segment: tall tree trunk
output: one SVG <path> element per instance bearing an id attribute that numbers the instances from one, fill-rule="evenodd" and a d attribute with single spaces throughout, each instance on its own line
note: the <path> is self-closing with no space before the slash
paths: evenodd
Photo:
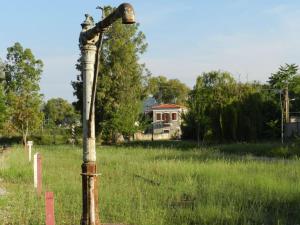
<path id="1" fill-rule="evenodd" d="M 23 141 L 24 149 L 27 150 L 27 139 L 29 127 L 28 119 L 26 122 L 25 132 L 24 130 L 23 133 Z"/>
<path id="2" fill-rule="evenodd" d="M 223 127 L 223 121 L 222 110 L 220 110 L 219 115 L 219 119 L 220 133 L 220 141 L 222 142 L 224 138 L 224 137 L 223 133 L 224 135 Z"/>
<path id="3" fill-rule="evenodd" d="M 26 146 L 27 148 L 27 146 L 26 142 L 27 144 L 27 136 L 26 132 L 23 132 L 22 139 L 23 147 L 24 145 L 24 150 L 27 150 Z"/>

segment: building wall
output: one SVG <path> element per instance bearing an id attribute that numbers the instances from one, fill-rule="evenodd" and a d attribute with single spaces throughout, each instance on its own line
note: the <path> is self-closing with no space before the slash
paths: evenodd
<path id="1" fill-rule="evenodd" d="M 158 113 L 162 115 L 162 114 L 166 113 L 170 115 L 171 122 L 175 123 L 176 122 L 182 123 L 181 122 L 181 115 L 183 110 L 181 109 L 154 109 L 153 112 L 153 122 L 158 122 L 162 121 L 162 117 L 161 120 L 157 120 L 157 115 Z M 172 113 L 176 113 L 177 115 L 177 117 L 175 121 L 173 120 L 172 119 Z"/>
<path id="2" fill-rule="evenodd" d="M 154 109 L 153 112 L 153 130 L 154 134 L 160 134 L 169 133 L 171 138 L 172 137 L 180 137 L 181 135 L 181 130 L 182 114 L 184 111 L 184 109 L 180 108 L 176 109 Z M 163 118 L 163 114 L 168 114 L 169 116 L 169 121 L 164 121 Z M 171 115 L 176 112 L 176 119 L 174 120 L 173 116 Z M 157 115 L 158 114 L 160 114 L 160 121 Z"/>
<path id="3" fill-rule="evenodd" d="M 171 139 L 170 134 L 152 134 L 154 135 L 150 134 L 136 133 L 134 135 L 134 140 L 137 141 L 151 141 L 153 137 L 153 140 L 167 140 Z"/>

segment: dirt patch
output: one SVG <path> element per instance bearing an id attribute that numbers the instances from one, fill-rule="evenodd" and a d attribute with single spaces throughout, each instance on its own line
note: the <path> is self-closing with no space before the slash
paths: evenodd
<path id="1" fill-rule="evenodd" d="M 0 197 L 6 195 L 7 193 L 7 191 L 3 188 L 0 187 Z"/>

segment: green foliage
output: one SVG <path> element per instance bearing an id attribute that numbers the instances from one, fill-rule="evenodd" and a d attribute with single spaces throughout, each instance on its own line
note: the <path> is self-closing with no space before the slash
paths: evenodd
<path id="1" fill-rule="evenodd" d="M 139 64 L 139 56 L 146 51 L 145 35 L 139 30 L 138 25 L 125 26 L 120 21 L 116 21 L 112 26 L 105 34 L 101 59 L 100 72 L 101 75 L 98 83 L 97 102 L 96 106 L 98 114 L 96 114 L 99 127 L 104 139 L 115 141 L 116 135 L 121 134 L 128 137 L 134 133 L 137 129 L 135 122 L 138 121 L 141 107 L 141 102 L 145 96 L 145 90 L 143 83 L 145 78 L 143 75 L 144 65 Z M 110 10 L 107 7 L 107 12 Z"/>
<path id="2" fill-rule="evenodd" d="M 298 72 L 299 68 L 299 66 L 295 64 L 285 64 L 284 66 L 280 66 L 279 70 L 275 73 L 269 78 L 269 83 L 271 87 L 280 90 L 286 89 L 287 92 L 288 90 L 288 95 L 290 99 L 293 99 L 293 101 L 290 101 L 290 113 L 291 116 L 299 116 L 298 112 L 300 111 L 300 76 Z M 294 115 L 293 112 L 297 112 Z"/>
<path id="3" fill-rule="evenodd" d="M 100 60 L 100 65 L 96 97 L 96 130 L 100 135 L 103 140 L 115 142 L 117 136 L 121 134 L 127 137 L 133 134 L 137 128 L 135 124 L 138 119 L 141 112 L 141 103 L 146 95 L 146 91 L 144 85 L 146 77 L 144 75 L 145 69 L 144 65 L 139 63 L 139 58 L 146 50 L 147 45 L 145 41 L 145 35 L 139 29 L 139 25 L 123 25 L 120 20 L 114 23 L 104 34 L 103 45 Z M 77 109 L 82 109 L 82 75 L 79 75 L 77 81 L 73 83 L 74 93 L 78 99 L 76 105 Z M 106 15 L 112 10 L 107 6 L 105 10 Z M 79 63 L 76 68 L 80 70 L 83 66 Z"/>
<path id="4" fill-rule="evenodd" d="M 56 145 L 69 144 L 68 141 L 68 136 L 59 134 L 42 134 L 44 135 L 37 136 L 35 135 L 31 136 L 31 140 L 37 145 Z M 70 138 L 70 135 L 69 136 Z"/>
<path id="5" fill-rule="evenodd" d="M 248 84 L 237 83 L 228 72 L 214 71 L 213 72 L 205 73 L 198 77 L 196 84 L 189 95 L 188 106 L 189 111 L 184 117 L 183 131 L 185 137 L 190 138 L 197 139 L 199 144 L 200 141 L 255 141 L 278 137 L 279 131 L 280 107 L 278 103 L 279 97 L 276 96 L 276 93 L 265 91 L 265 86 L 256 83 Z"/>
<path id="6" fill-rule="evenodd" d="M 6 121 L 8 116 L 8 112 L 6 102 L 6 97 L 4 91 L 4 86 L 1 82 L 0 85 L 0 129 L 2 129 L 4 125 L 4 124 Z"/>
<path id="7" fill-rule="evenodd" d="M 300 111 L 300 75 L 298 74 L 291 79 L 291 80 L 289 84 L 288 89 L 290 101 L 290 112 L 298 112 Z M 289 115 L 294 116 L 299 116 L 299 114 L 297 113 L 296 115 L 292 113 Z"/>
<path id="8" fill-rule="evenodd" d="M 7 99 L 9 111 L 9 122 L 8 126 L 12 131 L 16 131 L 23 136 L 23 141 L 26 142 L 27 136 L 41 125 L 43 114 L 41 111 L 42 97 L 40 93 L 39 83 L 41 76 L 43 65 L 42 60 L 36 59 L 30 49 L 23 49 L 20 43 L 16 43 L 7 49 L 6 75 L 5 90 L 7 95 Z"/>
<path id="9" fill-rule="evenodd" d="M 198 77 L 196 83 L 193 90 L 191 91 L 189 95 L 188 102 L 189 112 L 183 116 L 185 123 L 184 125 L 189 127 L 192 130 L 188 132 L 193 132 L 193 130 L 196 130 L 196 137 L 198 144 L 200 143 L 200 139 L 203 140 L 205 132 L 207 128 L 208 122 L 208 118 L 206 115 L 209 106 L 208 101 L 208 93 L 204 91 L 203 86 L 204 85 L 202 77 Z M 187 129 L 185 127 L 184 132 L 186 137 L 187 136 L 186 131 L 187 133 Z"/>
<path id="10" fill-rule="evenodd" d="M 0 57 L 0 83 L 2 83 L 5 79 L 5 65 L 2 61 Z"/>
<path id="11" fill-rule="evenodd" d="M 285 66 L 280 66 L 279 71 L 273 74 L 272 75 L 269 79 L 269 83 L 273 88 L 282 89 L 288 87 L 288 85 L 293 79 L 296 75 L 298 71 L 299 68 L 298 65 L 294 64 L 285 64 Z"/>
<path id="12" fill-rule="evenodd" d="M 68 102 L 68 101 L 61 98 L 53 98 L 48 100 L 44 107 L 44 112 L 45 116 L 46 124 L 51 126 L 52 124 L 56 126 L 69 126 L 76 123 L 77 122 L 79 122 L 80 118 L 76 111 L 75 110 L 73 105 Z"/>
<path id="13" fill-rule="evenodd" d="M 4 89 L 5 87 L 4 88 L 5 83 L 3 82 L 5 79 L 5 74 L 4 69 L 5 71 L 5 65 L 0 58 L 0 131 L 3 127 L 5 122 L 6 122 L 8 114 L 7 103 L 6 105 L 7 100 Z"/>
<path id="14" fill-rule="evenodd" d="M 153 95 L 153 96 L 157 101 L 159 103 L 174 103 L 178 104 L 185 105 L 188 95 L 189 89 L 185 84 L 181 82 L 177 79 L 169 79 L 169 81 L 166 77 L 162 76 L 157 76 L 159 77 L 153 77 L 149 78 L 148 83 L 148 92 Z"/>

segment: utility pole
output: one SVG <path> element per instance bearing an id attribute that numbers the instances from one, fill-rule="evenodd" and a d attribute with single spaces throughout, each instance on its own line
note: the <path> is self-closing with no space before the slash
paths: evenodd
<path id="1" fill-rule="evenodd" d="M 120 5 L 117 9 L 101 21 L 95 24 L 93 18 L 86 14 L 86 20 L 81 24 L 82 28 L 79 39 L 82 56 L 83 92 L 83 162 L 81 167 L 82 169 L 82 210 L 81 225 L 100 225 L 98 210 L 97 172 L 96 163 L 95 125 L 95 103 L 96 83 L 98 74 L 99 58 L 104 29 L 108 27 L 119 18 L 122 18 L 123 24 L 131 24 L 135 23 L 135 17 L 133 8 L 128 2 Z"/>
<path id="2" fill-rule="evenodd" d="M 289 109 L 289 97 L 288 88 L 287 86 L 284 90 L 284 100 L 285 116 L 285 122 L 286 124 L 290 122 Z"/>
<path id="3" fill-rule="evenodd" d="M 284 142 L 284 131 L 283 124 L 284 123 L 283 119 L 284 121 L 283 116 L 283 110 L 282 95 L 282 90 L 279 91 L 280 101 L 281 117 L 281 144 L 285 143 Z"/>

